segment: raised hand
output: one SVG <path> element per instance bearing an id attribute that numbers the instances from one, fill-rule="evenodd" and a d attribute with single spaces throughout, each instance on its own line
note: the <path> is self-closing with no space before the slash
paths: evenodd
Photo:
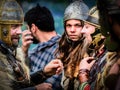
<path id="1" fill-rule="evenodd" d="M 82 59 L 79 65 L 79 71 L 81 69 L 85 69 L 90 70 L 93 65 L 95 62 L 94 57 L 87 57 L 83 59 Z"/>
<path id="2" fill-rule="evenodd" d="M 44 69 L 44 73 L 46 73 L 46 75 L 50 75 L 59 74 L 61 73 L 63 69 L 63 65 L 61 61 L 59 59 L 56 59 L 52 60 L 46 65 Z"/>
<path id="3" fill-rule="evenodd" d="M 33 38 L 31 34 L 30 30 L 24 30 L 22 33 L 22 48 L 25 54 L 27 54 L 28 49 L 30 45 L 33 41 L 32 40 Z"/>

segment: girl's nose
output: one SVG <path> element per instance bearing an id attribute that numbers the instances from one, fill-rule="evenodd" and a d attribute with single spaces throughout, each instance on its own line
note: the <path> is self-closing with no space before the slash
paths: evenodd
<path id="1" fill-rule="evenodd" d="M 75 27 L 73 25 L 70 30 L 71 32 L 75 32 Z"/>

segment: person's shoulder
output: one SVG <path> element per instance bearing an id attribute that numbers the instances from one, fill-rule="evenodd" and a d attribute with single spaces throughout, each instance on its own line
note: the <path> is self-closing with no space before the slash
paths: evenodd
<path id="1" fill-rule="evenodd" d="M 61 35 L 57 33 L 57 34 L 54 38 L 54 39 L 58 40 L 63 36 Z"/>
<path id="2" fill-rule="evenodd" d="M 58 33 L 57 32 L 57 36 L 60 38 L 62 35 Z"/>

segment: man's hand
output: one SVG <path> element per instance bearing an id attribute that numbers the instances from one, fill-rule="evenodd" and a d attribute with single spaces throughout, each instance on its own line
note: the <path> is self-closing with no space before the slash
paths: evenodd
<path id="1" fill-rule="evenodd" d="M 43 84 L 39 84 L 35 86 L 36 88 L 36 90 L 52 90 L 52 84 L 48 83 L 41 83 Z"/>
<path id="2" fill-rule="evenodd" d="M 80 82 L 81 83 L 88 81 L 89 77 L 89 72 L 95 62 L 94 58 L 92 57 L 87 57 L 83 59 L 82 59 L 79 65 L 79 76 L 78 74 Z"/>
<path id="3" fill-rule="evenodd" d="M 59 59 L 55 59 L 51 61 L 45 66 L 44 71 L 45 74 L 48 75 L 60 74 L 61 73 L 63 69 L 63 65 L 61 61 Z"/>
<path id="4" fill-rule="evenodd" d="M 32 40 L 33 38 L 31 34 L 30 30 L 26 30 L 22 32 L 22 49 L 26 55 L 28 51 L 28 49 L 30 45 L 33 41 Z"/>
<path id="5" fill-rule="evenodd" d="M 86 69 L 90 71 L 91 68 L 95 62 L 94 57 L 87 57 L 83 59 L 82 59 L 79 65 L 79 70 L 82 69 Z"/>

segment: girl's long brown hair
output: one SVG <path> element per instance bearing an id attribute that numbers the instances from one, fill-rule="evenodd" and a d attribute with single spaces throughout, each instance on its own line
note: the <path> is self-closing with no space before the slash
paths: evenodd
<path id="1" fill-rule="evenodd" d="M 67 39 L 68 39 L 65 33 L 64 33 L 59 42 L 59 47 L 57 51 L 58 54 L 59 52 L 59 56 L 57 58 L 61 59 L 61 60 L 63 63 L 65 72 L 65 76 L 71 78 L 73 78 L 77 77 L 78 73 L 78 70 L 79 64 L 82 58 L 84 58 L 84 54 L 85 55 L 88 44 L 86 39 L 80 40 L 82 41 L 72 42 L 74 41 L 68 42 Z"/>

